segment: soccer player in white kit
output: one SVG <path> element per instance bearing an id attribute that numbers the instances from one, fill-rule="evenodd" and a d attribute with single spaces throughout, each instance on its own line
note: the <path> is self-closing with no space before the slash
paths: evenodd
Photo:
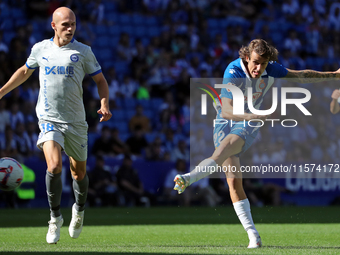
<path id="1" fill-rule="evenodd" d="M 90 75 L 96 83 L 101 102 L 101 107 L 97 113 L 102 115 L 100 122 L 110 120 L 112 115 L 109 109 L 109 91 L 107 82 L 95 57 L 90 47 L 78 42 L 73 38 L 76 28 L 76 18 L 74 12 L 65 6 L 54 10 L 51 25 L 55 33 L 52 39 L 44 40 L 34 45 L 25 65 L 18 69 L 0 90 L 0 99 L 9 92 L 19 86 L 29 78 L 35 69 L 39 68 L 40 91 L 36 111 L 39 122 L 40 134 L 36 145 L 43 150 L 47 164 L 46 179 L 46 186 L 51 215 L 48 232 L 46 238 L 47 243 L 58 243 L 60 236 L 60 229 L 63 224 L 63 218 L 60 211 L 60 205 L 62 190 L 61 174 L 62 168 L 62 153 L 63 149 L 69 157 L 75 198 L 75 202 L 72 208 L 72 217 L 69 227 L 69 233 L 72 238 L 78 238 L 82 230 L 84 217 L 84 211 L 88 189 L 88 177 L 86 173 L 87 147 L 87 134 L 88 126 L 85 119 L 85 112 L 82 95 L 82 82 L 86 73 Z"/>

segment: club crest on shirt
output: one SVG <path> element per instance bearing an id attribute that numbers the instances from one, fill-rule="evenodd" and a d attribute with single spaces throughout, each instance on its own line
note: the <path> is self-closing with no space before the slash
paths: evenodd
<path id="1" fill-rule="evenodd" d="M 79 60 L 79 58 L 77 54 L 72 54 L 70 57 L 71 61 L 74 62 L 78 62 Z"/>
<path id="2" fill-rule="evenodd" d="M 262 79 L 261 81 L 256 84 L 256 90 L 258 91 L 263 90 L 266 86 L 266 84 L 264 80 Z"/>

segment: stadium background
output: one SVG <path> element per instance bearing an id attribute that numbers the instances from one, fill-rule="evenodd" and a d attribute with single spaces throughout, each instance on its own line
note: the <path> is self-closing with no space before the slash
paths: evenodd
<path id="1" fill-rule="evenodd" d="M 89 127 L 89 151 L 88 170 L 90 174 L 95 169 L 96 155 L 104 156 L 106 168 L 115 182 L 115 173 L 122 163 L 124 153 L 129 153 L 146 192 L 158 204 L 171 204 L 163 194 L 166 175 L 174 168 L 178 159 L 184 159 L 188 164 L 190 120 L 189 90 L 190 78 L 222 77 L 227 64 L 237 58 L 239 48 L 255 38 L 263 38 L 277 47 L 280 52 L 279 62 L 291 69 L 311 69 L 329 71 L 337 70 L 339 66 L 340 14 L 340 3 L 320 0 L 310 1 L 207 1 L 132 1 L 5 1 L 0 2 L 0 82 L 4 85 L 15 70 L 24 64 L 34 43 L 54 36 L 50 27 L 51 14 L 57 7 L 66 5 L 73 9 L 77 16 L 77 30 L 75 36 L 77 40 L 91 46 L 102 68 L 110 87 L 110 104 L 113 117 L 108 123 L 98 124 L 97 108 L 99 102 L 95 85 L 89 76 L 84 79 L 84 99 Z M 253 148 L 242 158 L 246 164 L 294 162 L 303 163 L 325 163 L 338 160 L 340 151 L 340 116 L 330 114 L 329 106 L 332 89 L 326 86 L 314 86 L 310 88 L 314 96 L 309 106 L 315 117 L 289 133 L 284 129 L 263 130 L 256 152 Z M 29 80 L 0 101 L 0 155 L 16 158 L 34 171 L 36 178 L 32 186 L 35 190 L 35 199 L 24 202 L 7 203 L 16 196 L 0 193 L 0 206 L 47 206 L 44 179 L 46 167 L 42 154 L 34 147 L 39 130 L 34 110 L 39 87 L 37 71 Z M 281 204 L 311 205 L 326 205 L 338 203 L 339 183 L 334 179 L 332 185 L 315 187 L 315 183 L 299 180 L 300 185 L 295 185 L 295 189 L 281 194 Z M 63 205 L 72 204 L 72 198 L 68 171 L 64 171 Z M 286 180 L 256 180 L 255 185 L 263 187 L 269 182 L 274 182 L 284 188 L 291 188 Z M 266 194 L 255 192 L 259 200 L 257 206 L 274 202 L 265 200 Z M 143 109 L 141 116 L 131 121 L 139 104 Z M 212 130 L 205 130 L 204 135 L 212 138 Z M 326 128 L 317 128 L 319 123 L 329 123 Z M 119 192 L 119 187 L 113 185 L 110 192 Z M 193 203 L 199 204 L 203 200 L 193 198 Z M 65 156 L 64 169 L 69 167 Z M 212 147 L 206 146 L 205 151 L 211 152 Z M 252 184 L 247 191 L 252 193 Z M 270 146 L 275 150 L 266 150 Z"/>

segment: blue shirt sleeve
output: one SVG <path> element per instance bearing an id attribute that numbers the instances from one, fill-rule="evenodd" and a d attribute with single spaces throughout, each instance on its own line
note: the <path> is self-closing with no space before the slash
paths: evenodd
<path id="1" fill-rule="evenodd" d="M 269 76 L 271 76 L 275 78 L 281 78 L 286 76 L 288 72 L 288 71 L 285 67 L 280 64 L 276 62 L 269 62 L 268 66 L 267 66 L 266 70 Z"/>
<path id="2" fill-rule="evenodd" d="M 233 65 L 234 66 L 228 66 L 225 71 L 224 74 L 223 80 L 223 84 L 227 84 L 230 83 L 237 86 L 242 82 L 242 79 L 244 75 L 244 73 L 241 68 Z M 222 89 L 221 90 L 221 98 L 225 97 L 226 98 L 233 99 L 233 96 L 231 92 L 224 88 Z M 242 74 L 243 72 L 243 76 Z"/>

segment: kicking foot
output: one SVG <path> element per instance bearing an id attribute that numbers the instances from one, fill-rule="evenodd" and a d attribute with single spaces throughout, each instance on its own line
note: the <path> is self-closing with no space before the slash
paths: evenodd
<path id="1" fill-rule="evenodd" d="M 56 218 L 51 216 L 51 220 L 47 223 L 49 223 L 49 228 L 47 233 L 46 238 L 47 243 L 51 244 L 55 244 L 59 241 L 60 237 L 60 230 L 62 226 L 64 221 L 62 217 L 63 216 L 56 217 Z"/>
<path id="2" fill-rule="evenodd" d="M 82 230 L 83 226 L 84 215 L 84 211 L 78 212 L 75 207 L 76 204 L 74 204 L 72 208 L 72 218 L 69 227 L 69 235 L 73 238 L 78 238 Z"/>
<path id="3" fill-rule="evenodd" d="M 189 181 L 187 180 L 186 179 L 183 175 L 176 175 L 174 179 L 175 184 L 174 189 L 175 190 L 177 190 L 179 195 L 180 194 L 183 193 L 185 190 L 189 185 Z"/>

